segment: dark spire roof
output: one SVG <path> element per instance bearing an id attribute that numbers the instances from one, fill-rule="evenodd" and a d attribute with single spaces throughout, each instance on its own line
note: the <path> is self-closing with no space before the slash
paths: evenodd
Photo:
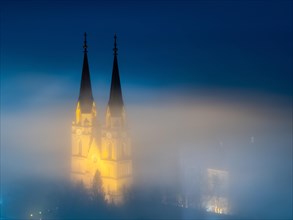
<path id="1" fill-rule="evenodd" d="M 116 41 L 117 37 L 115 33 L 114 38 L 114 49 L 113 47 L 114 54 L 114 58 L 112 74 L 112 79 L 111 83 L 110 96 L 109 100 L 108 105 L 110 109 L 110 112 L 112 116 L 120 116 L 122 112 L 123 104 L 122 92 L 121 87 L 119 73 L 117 55 L 117 50 L 118 52 Z"/>
<path id="2" fill-rule="evenodd" d="M 84 33 L 84 46 L 83 44 L 84 52 L 84 58 L 83 62 L 82 75 L 80 88 L 80 92 L 78 101 L 80 102 L 81 111 L 85 113 L 87 113 L 91 111 L 93 102 L 93 98 L 91 86 L 90 75 L 88 62 L 87 51 L 87 46 L 86 33 Z"/>

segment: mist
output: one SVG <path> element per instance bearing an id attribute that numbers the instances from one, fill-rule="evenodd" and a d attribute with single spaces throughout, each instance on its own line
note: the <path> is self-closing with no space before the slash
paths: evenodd
<path id="1" fill-rule="evenodd" d="M 253 94 L 245 92 L 216 90 L 179 91 L 170 89 L 153 91 L 134 89 L 129 86 L 124 89 L 125 105 L 128 125 L 132 140 L 134 180 L 134 187 L 140 199 L 141 208 L 151 205 L 159 209 L 153 216 L 149 216 L 147 211 L 135 212 L 129 207 L 116 208 L 112 217 L 123 216 L 129 218 L 145 217 L 155 218 L 159 216 L 163 218 L 206 218 L 204 214 L 195 214 L 187 210 L 176 208 L 178 215 L 169 216 L 157 213 L 168 213 L 161 204 L 155 202 L 155 198 L 160 201 L 159 195 L 171 190 L 176 196 L 191 192 L 197 193 L 199 181 L 199 173 L 208 168 L 222 169 L 229 171 L 229 192 L 232 209 L 231 213 L 234 218 L 292 218 L 292 102 L 289 98 L 268 94 Z M 36 94 L 25 96 L 26 104 L 22 107 L 4 106 L 1 112 L 1 201 L 3 217 L 24 217 L 38 205 L 42 204 L 42 209 L 52 203 L 52 198 L 69 203 L 68 195 L 74 195 L 78 198 L 84 198 L 79 188 L 66 188 L 70 174 L 71 126 L 76 104 L 72 94 L 69 99 L 64 99 L 67 89 L 72 87 L 53 82 Z M 107 96 L 97 101 L 98 119 L 104 121 Z M 98 201 L 99 206 L 107 210 L 99 218 L 105 217 L 110 208 Z M 64 212 L 60 211 L 54 218 L 64 218 Z M 80 204 L 90 204 L 84 201 Z M 36 192 L 36 199 L 32 196 Z M 53 85 L 55 89 L 50 92 Z M 54 191 L 56 196 L 51 196 Z"/>

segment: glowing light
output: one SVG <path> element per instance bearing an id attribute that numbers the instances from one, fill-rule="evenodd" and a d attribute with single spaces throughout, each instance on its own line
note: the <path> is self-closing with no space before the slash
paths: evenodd
<path id="1" fill-rule="evenodd" d="M 204 194 L 202 198 L 203 200 L 203 207 L 205 207 L 208 212 L 211 212 L 219 214 L 227 214 L 230 212 L 229 207 L 229 201 L 227 196 L 229 174 L 227 171 L 223 170 L 207 169 L 207 186 L 205 196 Z"/>
<path id="2" fill-rule="evenodd" d="M 96 120 L 96 116 L 95 103 L 91 113 L 82 113 L 80 110 L 80 103 L 78 102 L 76 109 L 76 116 L 75 120 L 72 124 L 72 144 L 71 177 L 73 182 L 82 182 L 87 189 L 92 189 L 96 190 L 98 186 L 94 183 L 98 180 L 100 189 L 98 191 L 103 191 L 107 202 L 119 204 L 123 202 L 123 197 L 124 189 L 130 188 L 132 181 L 132 171 L 131 150 L 130 142 L 125 130 L 121 134 L 123 137 L 123 141 L 117 138 L 117 134 L 110 129 L 108 130 L 101 130 L 102 133 L 100 139 L 91 140 L 90 135 L 94 130 L 94 123 Z M 118 120 L 125 120 L 125 115 L 120 118 L 111 118 L 109 107 L 108 107 L 107 112 L 109 118 L 107 120 L 113 121 Z M 99 172 L 98 179 L 94 179 L 98 171 Z M 81 129 L 85 132 L 76 132 Z M 86 120 L 89 124 L 84 124 Z M 116 130 L 117 125 L 115 125 Z"/>
<path id="3" fill-rule="evenodd" d="M 33 214 L 31 212 L 30 217 L 33 217 Z"/>

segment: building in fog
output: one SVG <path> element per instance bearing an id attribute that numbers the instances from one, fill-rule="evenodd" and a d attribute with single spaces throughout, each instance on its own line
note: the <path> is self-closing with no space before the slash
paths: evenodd
<path id="1" fill-rule="evenodd" d="M 221 214 L 229 214 L 230 212 L 228 191 L 229 187 L 229 174 L 226 170 L 212 169 L 208 168 L 204 174 L 204 175 L 203 179 L 205 184 L 203 186 L 202 196 L 201 203 L 202 201 L 202 206 L 206 211 Z"/>
<path id="2" fill-rule="evenodd" d="M 81 184 L 87 189 L 104 195 L 106 200 L 111 203 L 120 204 L 124 202 L 124 192 L 131 188 L 133 180 L 131 141 L 128 132 L 119 73 L 117 54 L 116 35 L 114 37 L 114 57 L 110 93 L 108 104 L 106 110 L 105 123 L 101 124 L 98 118 L 98 111 L 93 97 L 90 76 L 86 36 L 85 33 L 84 46 L 84 55 L 80 91 L 75 112 L 75 117 L 72 123 L 72 144 L 71 167 L 71 178 L 74 183 Z M 221 214 L 230 214 L 228 190 L 229 186 L 229 173 L 224 169 L 219 169 L 221 163 L 216 165 L 214 169 L 208 168 L 206 169 L 199 166 L 186 168 L 188 163 L 185 158 L 182 165 L 185 169 L 180 171 L 181 190 L 164 194 L 163 203 L 171 205 L 177 204 L 179 206 L 185 208 L 202 208 L 209 212 Z M 218 157 L 224 157 L 220 151 Z"/>
<path id="3" fill-rule="evenodd" d="M 229 191 L 230 184 L 229 177 L 229 173 L 227 169 L 226 170 L 221 157 L 215 164 L 215 160 L 213 161 L 214 165 L 207 168 L 208 164 L 204 166 L 199 163 L 192 163 L 191 160 L 195 158 L 193 157 L 189 160 L 185 158 L 181 160 L 180 177 L 180 192 L 177 200 L 177 204 L 179 207 L 201 209 L 210 212 L 220 214 L 231 214 L 230 200 Z M 220 157 L 223 156 L 223 152 L 219 152 L 218 156 Z"/>
<path id="4" fill-rule="evenodd" d="M 75 118 L 72 123 L 71 172 L 71 178 L 74 183 L 80 183 L 87 189 L 102 193 L 107 201 L 116 204 L 122 203 L 124 198 L 123 193 L 132 186 L 132 173 L 131 142 L 127 130 L 126 119 L 119 73 L 117 56 L 116 35 L 114 37 L 114 58 L 110 94 L 105 117 L 105 124 L 101 124 L 98 119 L 98 113 L 92 92 L 89 67 L 88 60 L 86 34 L 85 32 L 84 47 L 84 56 L 79 97 L 77 102 Z"/>

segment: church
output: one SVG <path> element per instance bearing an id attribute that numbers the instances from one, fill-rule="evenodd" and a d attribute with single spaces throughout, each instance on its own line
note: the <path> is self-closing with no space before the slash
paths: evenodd
<path id="1" fill-rule="evenodd" d="M 74 184 L 82 184 L 86 189 L 101 193 L 105 196 L 105 200 L 110 203 L 117 204 L 123 203 L 124 197 L 124 193 L 132 186 L 132 159 L 131 140 L 128 133 L 125 110 L 123 100 L 119 72 L 117 54 L 118 51 L 116 42 L 117 38 L 115 33 L 114 38 L 114 47 L 113 49 L 114 55 L 111 84 L 109 99 L 106 109 L 105 123 L 101 124 L 98 118 L 99 114 L 93 97 L 90 76 L 90 72 L 88 60 L 88 51 L 86 33 L 84 35 L 84 55 L 79 95 L 76 107 L 74 119 L 72 123 L 71 162 L 71 179 Z"/>

